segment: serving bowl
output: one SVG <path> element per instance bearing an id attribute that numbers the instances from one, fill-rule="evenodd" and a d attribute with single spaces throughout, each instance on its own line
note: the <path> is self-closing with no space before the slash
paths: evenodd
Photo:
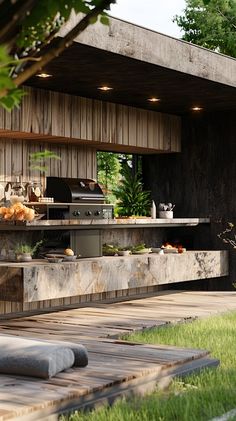
<path id="1" fill-rule="evenodd" d="M 55 257 L 47 257 L 47 261 L 50 263 L 59 263 L 63 262 L 63 258 Z"/>
<path id="2" fill-rule="evenodd" d="M 147 254 L 152 252 L 152 249 L 150 248 L 142 248 L 144 249 L 137 250 L 133 250 L 132 253 L 133 254 Z"/>
<path id="3" fill-rule="evenodd" d="M 77 259 L 77 255 L 64 255 L 63 257 L 63 261 L 75 261 Z"/>
<path id="4" fill-rule="evenodd" d="M 118 253 L 119 256 L 129 256 L 131 254 L 131 250 L 119 250 Z"/>

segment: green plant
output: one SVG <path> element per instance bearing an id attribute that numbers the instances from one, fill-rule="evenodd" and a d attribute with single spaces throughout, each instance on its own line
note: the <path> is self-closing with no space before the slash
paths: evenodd
<path id="1" fill-rule="evenodd" d="M 102 249 L 103 255 L 112 256 L 110 255 L 115 255 L 118 251 L 118 245 L 108 244 L 103 244 Z"/>
<path id="2" fill-rule="evenodd" d="M 236 4 L 235 0 L 186 0 L 186 6 L 181 15 L 174 17 L 174 20 L 184 33 L 182 37 L 184 40 L 216 51 L 236 58 L 236 45 L 235 41 L 236 35 L 235 27 L 236 15 Z"/>
<path id="3" fill-rule="evenodd" d="M 43 241 L 44 240 L 40 240 L 33 246 L 29 245 L 31 244 L 18 243 L 15 249 L 15 253 L 18 254 L 23 254 L 28 253 L 32 255 L 34 255 L 40 246 L 42 245 Z"/>
<path id="4" fill-rule="evenodd" d="M 60 160 L 62 158 L 53 152 L 46 149 L 47 150 L 31 153 L 29 155 L 29 166 L 30 170 L 37 170 L 41 172 L 42 173 L 46 173 L 48 169 L 48 166 L 45 165 L 45 160 L 53 159 Z"/>
<path id="5" fill-rule="evenodd" d="M 118 251 L 131 251 L 132 247 L 133 246 L 119 246 L 118 249 Z"/>
<path id="6" fill-rule="evenodd" d="M 146 243 L 139 243 L 141 244 L 137 244 L 136 246 L 131 247 L 131 251 L 139 251 L 143 250 L 147 248 L 145 244 Z"/>
<path id="7" fill-rule="evenodd" d="M 112 192 L 114 188 L 117 184 L 119 180 L 120 176 L 120 172 L 121 166 L 119 159 L 119 155 L 112 152 L 98 152 L 97 155 L 98 177 L 98 181 L 102 186 L 106 199 L 107 203 L 114 203 L 115 198 Z"/>
<path id="8" fill-rule="evenodd" d="M 123 176 L 118 187 L 114 192 L 115 195 L 118 200 L 117 212 L 119 216 L 145 216 L 150 215 L 151 199 L 149 191 L 143 191 L 143 186 L 140 175 L 140 170 L 134 176 L 130 167 L 125 162 L 122 173 Z"/>

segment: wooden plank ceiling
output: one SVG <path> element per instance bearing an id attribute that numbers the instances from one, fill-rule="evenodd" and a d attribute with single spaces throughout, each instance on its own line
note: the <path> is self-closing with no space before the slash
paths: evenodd
<path id="1" fill-rule="evenodd" d="M 42 79 L 36 76 L 32 78 L 26 84 L 30 86 L 91 98 L 157 111 L 181 115 L 189 112 L 191 107 L 196 105 L 202 107 L 207 111 L 231 110 L 236 108 L 236 88 L 170 69 L 161 66 L 155 65 L 81 44 L 75 43 L 43 70 L 53 76 L 47 79 Z M 111 86 L 112 90 L 108 92 L 101 92 L 97 88 L 104 85 Z M 152 104 L 146 99 L 154 96 L 160 98 L 160 102 Z"/>

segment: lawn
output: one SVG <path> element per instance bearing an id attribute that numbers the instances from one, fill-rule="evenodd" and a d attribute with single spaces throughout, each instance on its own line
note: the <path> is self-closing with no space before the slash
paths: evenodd
<path id="1" fill-rule="evenodd" d="M 72 421 L 177 421 L 194 421 L 209 420 L 226 412 L 236 407 L 236 312 L 230 312 L 222 316 L 216 316 L 188 323 L 153 329 L 130 335 L 123 338 L 127 340 L 152 344 L 167 344 L 188 347 L 206 349 L 211 350 L 211 356 L 220 359 L 221 365 L 216 369 L 205 370 L 198 374 L 192 375 L 182 379 L 175 379 L 168 390 L 163 392 L 157 390 L 152 394 L 141 399 L 121 400 L 111 407 L 106 407 L 87 413 L 76 413 L 65 419 Z"/>

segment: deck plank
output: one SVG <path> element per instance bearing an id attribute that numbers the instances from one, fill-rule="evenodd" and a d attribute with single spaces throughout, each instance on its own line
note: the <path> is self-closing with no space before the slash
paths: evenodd
<path id="1" fill-rule="evenodd" d="M 144 386 L 145 390 L 148 384 L 154 386 L 168 369 L 175 373 L 181 371 L 181 367 L 192 367 L 199 366 L 198 360 L 207 361 L 208 355 L 207 351 L 160 345 L 131 344 L 116 338 L 122 334 L 170 323 L 175 323 L 198 317 L 204 317 L 236 309 L 236 292 L 174 292 L 174 291 L 138 299 L 107 304 L 95 303 L 87 307 L 73 309 L 51 313 L 0 321 L 0 333 L 25 337 L 62 341 L 68 340 L 77 343 L 82 343 L 87 347 L 89 354 L 89 365 L 84 368 L 71 369 L 59 374 L 50 380 L 37 379 L 24 376 L 0 375 L 0 421 L 23 419 L 30 420 L 36 420 L 63 410 L 77 406 L 83 406 L 90 402 L 121 394 L 134 387 L 139 388 Z"/>

